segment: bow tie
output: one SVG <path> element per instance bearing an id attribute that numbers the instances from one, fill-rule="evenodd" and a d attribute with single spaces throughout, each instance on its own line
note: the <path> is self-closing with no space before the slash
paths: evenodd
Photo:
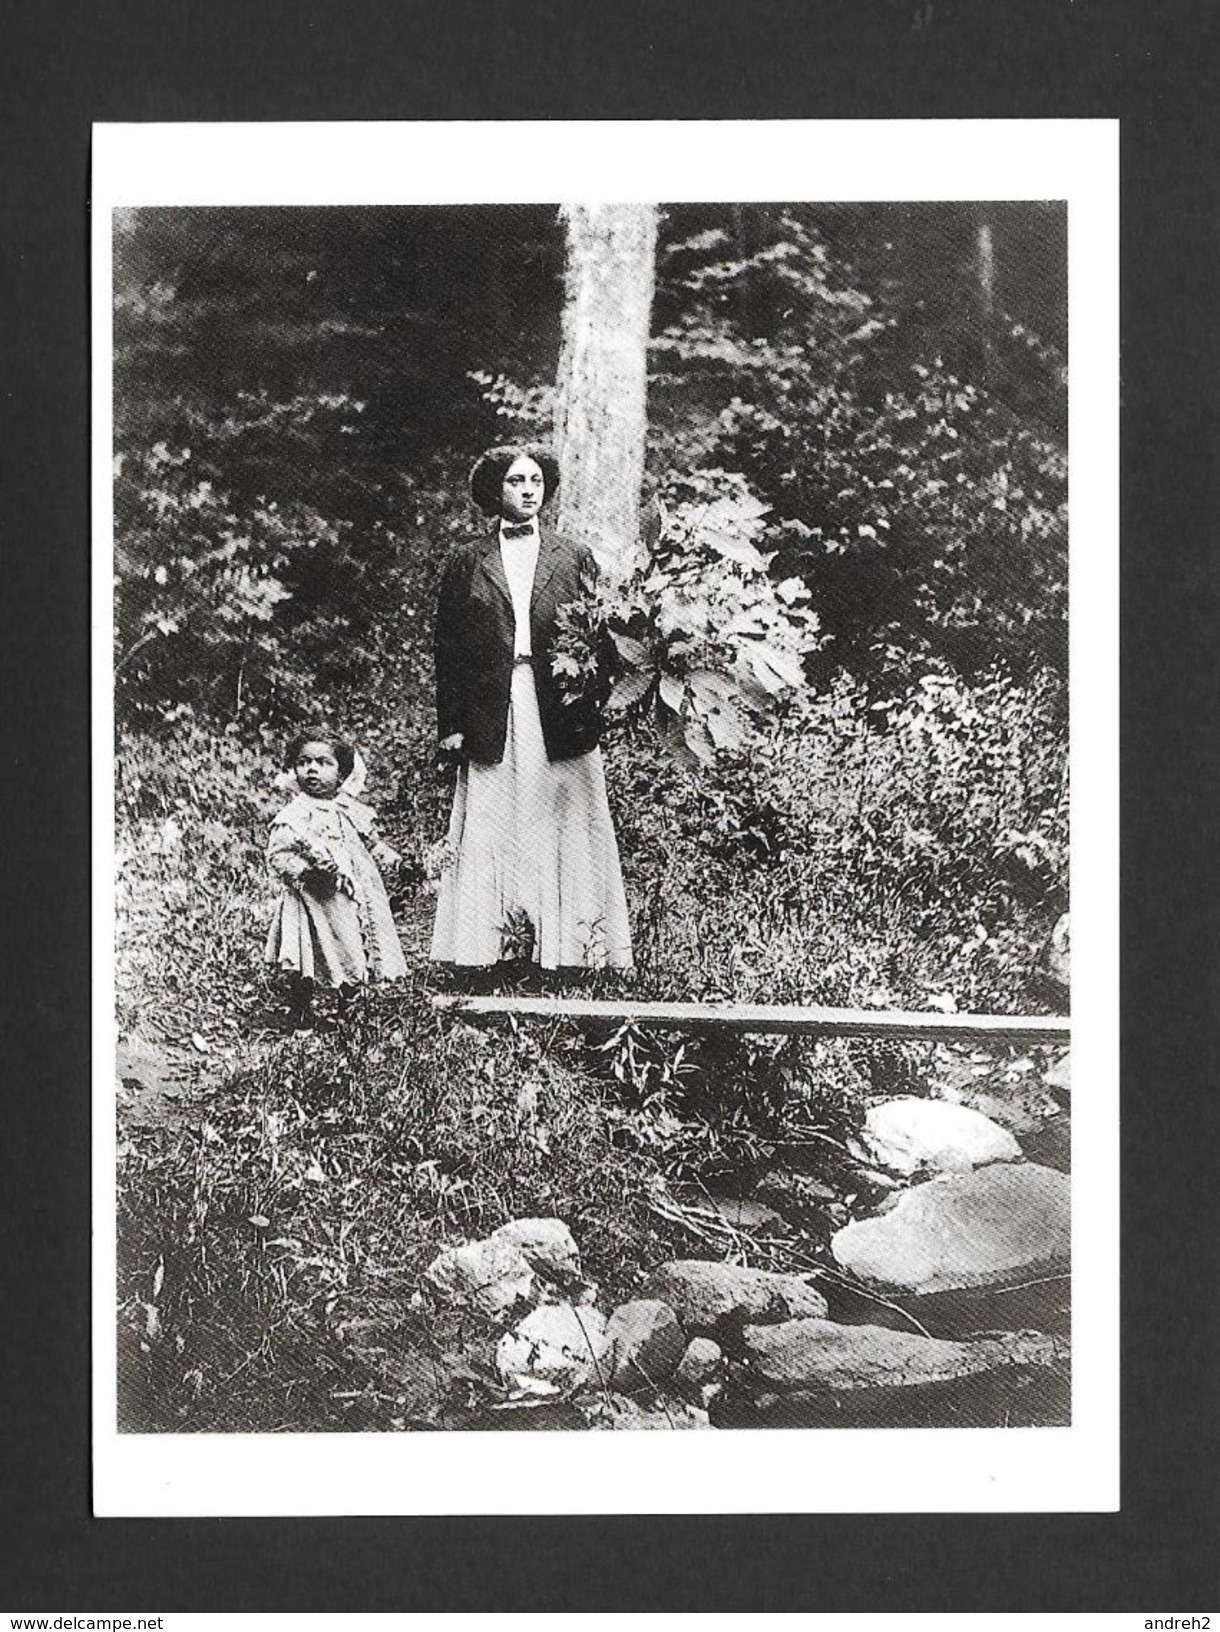
<path id="1" fill-rule="evenodd" d="M 501 538 L 508 539 L 529 538 L 534 536 L 535 530 L 533 523 L 528 522 L 519 524 L 503 524 L 500 530 Z"/>

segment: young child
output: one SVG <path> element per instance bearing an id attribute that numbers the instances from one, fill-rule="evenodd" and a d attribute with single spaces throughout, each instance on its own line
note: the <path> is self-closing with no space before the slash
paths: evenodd
<path id="1" fill-rule="evenodd" d="M 352 746 L 324 734 L 298 736 L 289 746 L 284 763 L 299 790 L 272 823 L 268 849 L 269 868 L 284 887 L 267 937 L 266 958 L 293 977 L 294 1019 L 304 1025 L 316 983 L 338 988 L 341 1000 L 349 1000 L 365 982 L 393 980 L 405 974 L 406 966 L 379 867 L 398 864 L 400 857 L 377 835 L 374 810 L 354 797 L 363 787 L 363 770 Z"/>

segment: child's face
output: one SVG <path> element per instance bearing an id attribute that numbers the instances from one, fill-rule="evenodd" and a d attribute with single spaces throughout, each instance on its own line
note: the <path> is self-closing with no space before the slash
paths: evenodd
<path id="1" fill-rule="evenodd" d="M 296 760 L 294 768 L 299 787 L 306 793 L 316 797 L 333 797 L 337 791 L 340 780 L 340 769 L 335 755 L 329 743 L 322 741 L 312 741 L 304 744 Z"/>

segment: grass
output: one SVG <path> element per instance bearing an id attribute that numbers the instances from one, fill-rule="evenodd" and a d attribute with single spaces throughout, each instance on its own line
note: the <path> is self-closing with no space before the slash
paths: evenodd
<path id="1" fill-rule="evenodd" d="M 306 1034 L 271 1045 L 257 1064 L 217 1085 L 200 1126 L 129 1134 L 121 1159 L 120 1224 L 124 1270 L 123 1322 L 135 1339 L 127 1407 L 128 1426 L 168 1426 L 162 1416 L 197 1427 L 235 1426 L 247 1419 L 233 1380 L 242 1375 L 259 1390 L 302 1376 L 310 1380 L 303 1424 L 317 1422 L 319 1386 L 309 1355 L 315 1345 L 324 1361 L 343 1352 L 343 1331 L 392 1307 L 402 1318 L 423 1268 L 449 1238 L 485 1233 L 510 1217 L 557 1214 L 567 1219 L 584 1246 L 587 1272 L 596 1276 L 648 1257 L 647 1172 L 637 1153 L 615 1144 L 603 1092 L 565 1068 L 559 1047 L 546 1054 L 524 1036 L 511 1045 L 467 1027 L 439 1025 L 420 986 L 370 996 L 359 1016 L 333 1037 Z M 276 1406 L 279 1425 L 294 1420 L 290 1388 Z M 351 1388 L 351 1374 L 335 1360 L 335 1381 Z M 263 1426 L 270 1401 L 262 1398 L 254 1418 Z M 318 1427 L 346 1414 L 324 1409 Z"/>

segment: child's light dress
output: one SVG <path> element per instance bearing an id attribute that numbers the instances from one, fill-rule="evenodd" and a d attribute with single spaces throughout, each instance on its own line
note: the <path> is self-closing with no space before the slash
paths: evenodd
<path id="1" fill-rule="evenodd" d="M 334 986 L 396 979 L 406 974 L 406 964 L 376 857 L 390 858 L 394 854 L 377 838 L 373 808 L 343 792 L 324 800 L 300 792 L 277 816 L 271 827 L 268 849 L 269 867 L 284 887 L 271 924 L 266 949 L 266 960 L 318 983 Z M 334 891 L 323 896 L 304 886 L 303 875 L 320 867 L 337 875 Z"/>

